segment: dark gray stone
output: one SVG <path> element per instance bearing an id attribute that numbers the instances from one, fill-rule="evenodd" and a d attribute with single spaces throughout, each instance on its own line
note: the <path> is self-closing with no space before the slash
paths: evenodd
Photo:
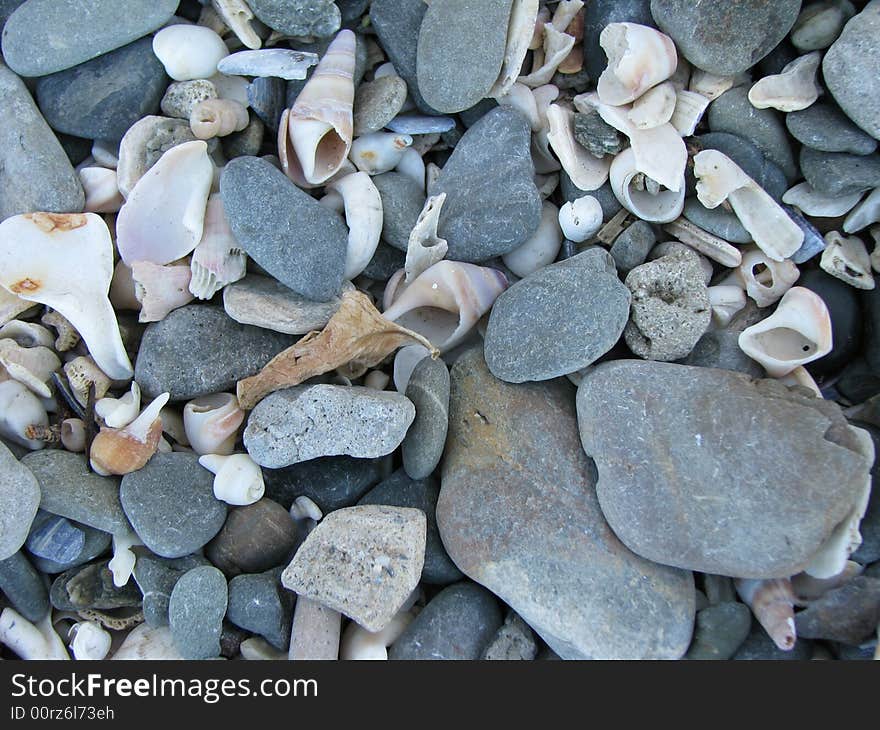
<path id="1" fill-rule="evenodd" d="M 838 372 L 857 355 L 862 348 L 863 340 L 866 344 L 874 341 L 872 337 L 862 335 L 863 322 L 871 317 L 869 302 L 876 301 L 880 306 L 880 299 L 871 292 L 857 292 L 853 287 L 819 268 L 802 270 L 796 285 L 810 290 L 821 298 L 828 309 L 831 321 L 833 337 L 832 350 L 825 356 L 807 364 L 807 369 L 816 376 L 829 374 Z M 874 362 L 880 373 L 880 358 Z M 870 344 L 865 350 L 868 354 L 871 350 Z"/>
<path id="2" fill-rule="evenodd" d="M 713 131 L 694 138 L 695 142 L 703 149 L 712 149 L 720 151 L 729 157 L 776 200 L 780 201 L 788 186 L 786 175 L 777 163 L 770 160 L 753 141 L 735 133 Z M 695 192 L 695 180 L 692 170 L 688 168 L 686 177 L 689 191 Z"/>
<path id="3" fill-rule="evenodd" d="M 443 360 L 426 357 L 416 365 L 408 382 L 405 393 L 415 406 L 416 416 L 402 444 L 402 460 L 405 471 L 412 479 L 424 479 L 432 473 L 439 463 L 444 450 L 448 426 L 448 410 L 450 383 L 448 369 Z"/>
<path id="4" fill-rule="evenodd" d="M 801 172 L 808 183 L 817 191 L 835 196 L 861 192 L 880 186 L 880 153 L 867 156 L 838 153 L 822 152 L 803 146 L 800 155 Z"/>
<path id="5" fill-rule="evenodd" d="M 691 660 L 726 660 L 732 657 L 748 636 L 751 626 L 751 610 L 742 603 L 730 602 L 710 606 L 697 612 L 692 643 L 685 657 Z"/>
<path id="6" fill-rule="evenodd" d="M 169 559 L 158 557 L 141 545 L 133 549 L 137 557 L 133 573 L 134 578 L 143 595 L 142 608 L 146 624 L 154 627 L 167 626 L 169 622 L 168 612 L 171 593 L 178 580 L 187 572 L 196 567 L 209 564 L 208 560 L 198 555 L 193 555 L 175 559 Z"/>
<path id="7" fill-rule="evenodd" d="M 713 209 L 708 209 L 696 198 L 688 198 L 685 202 L 683 214 L 685 218 L 706 231 L 730 243 L 737 243 L 744 244 L 753 241 L 752 236 L 743 226 L 736 214 L 719 206 Z"/>
<path id="8" fill-rule="evenodd" d="M 298 36 L 313 36 L 321 38 L 332 36 L 341 26 L 341 12 L 332 0 L 248 0 L 248 4 L 257 18 L 271 28 L 285 35 Z"/>
<path id="9" fill-rule="evenodd" d="M 195 453 L 176 452 L 172 453 L 158 453 L 140 470 L 128 474 L 123 477 L 120 492 L 121 503 L 136 533 L 150 550 L 160 556 L 171 558 L 183 557 L 202 547 L 216 535 L 225 522 L 227 509 L 225 503 L 215 498 L 213 492 L 213 474 L 198 464 L 198 457 Z"/>
<path id="10" fill-rule="evenodd" d="M 584 65 L 590 76 L 595 80 L 607 66 L 607 58 L 599 43 L 599 36 L 607 24 L 614 22 L 630 22 L 651 27 L 656 27 L 650 8 L 650 0 L 591 0 L 585 4 L 583 12 L 583 35 Z"/>
<path id="11" fill-rule="evenodd" d="M 288 509 L 297 496 L 305 496 L 313 500 L 324 513 L 354 505 L 361 496 L 381 479 L 382 459 L 362 459 L 346 456 L 329 456 L 298 463 L 284 468 L 263 470 L 267 496 Z"/>
<path id="12" fill-rule="evenodd" d="M 268 642 L 280 650 L 287 651 L 290 640 L 293 607 L 295 594 L 283 588 L 280 582 L 281 569 L 275 569 L 265 573 L 239 575 L 231 580 L 228 587 L 229 591 L 227 616 L 229 621 L 241 628 L 261 636 Z"/>
<path id="13" fill-rule="evenodd" d="M 724 329 L 709 329 L 698 341 L 687 357 L 681 360 L 681 364 L 709 368 L 719 368 L 743 373 L 753 378 L 763 378 L 764 370 L 757 362 L 746 355 L 739 346 L 738 341 L 739 333 Z"/>
<path id="14" fill-rule="evenodd" d="M 748 636 L 733 656 L 732 660 L 795 661 L 805 661 L 810 659 L 812 654 L 812 642 L 799 637 L 791 651 L 786 651 L 779 649 L 767 634 L 765 629 L 755 620 Z"/>
<path id="15" fill-rule="evenodd" d="M 641 220 L 637 220 L 625 229 L 614 241 L 609 252 L 620 274 L 625 277 L 629 271 L 645 262 L 650 251 L 656 243 L 656 236 L 650 224 Z"/>
<path id="16" fill-rule="evenodd" d="M 234 389 L 237 381 L 255 374 L 276 355 L 293 343 L 294 338 L 265 329 L 239 324 L 225 314 L 221 307 L 201 305 L 189 305 L 173 311 L 165 319 L 147 326 L 142 339 L 135 366 L 135 377 L 146 396 L 152 398 L 164 392 L 169 392 L 173 401 L 187 400 L 221 391 Z"/>
<path id="17" fill-rule="evenodd" d="M 247 94 L 251 109 L 266 125 L 271 130 L 278 130 L 281 115 L 286 107 L 286 94 L 287 86 L 283 79 L 275 77 L 257 77 L 248 85 Z"/>
<path id="18" fill-rule="evenodd" d="M 342 23 L 347 24 L 359 19 L 367 9 L 370 4 L 370 0 L 335 0 L 336 4 L 339 8 L 341 13 Z"/>
<path id="19" fill-rule="evenodd" d="M 55 579 L 50 590 L 50 599 L 54 608 L 63 611 L 79 611 L 87 609 L 100 610 L 113 610 L 119 608 L 140 607 L 142 600 L 142 594 L 133 580 L 118 588 L 114 583 L 113 576 L 108 566 L 108 559 L 90 564 L 76 567 L 64 572 Z"/>
<path id="20" fill-rule="evenodd" d="M 47 589 L 41 577 L 28 560 L 22 551 L 18 551 L 9 557 L 0 561 L 0 589 L 5 595 L 18 613 L 30 621 L 34 622 L 42 620 L 48 613 L 50 607 Z"/>
<path id="21" fill-rule="evenodd" d="M 824 251 L 827 245 L 821 234 L 812 223 L 795 208 L 783 204 L 782 207 L 791 220 L 795 222 L 804 234 L 804 240 L 800 248 L 788 258 L 796 264 L 802 264 Z"/>
<path id="22" fill-rule="evenodd" d="M 85 533 L 66 518 L 40 511 L 35 518 L 25 544 L 27 549 L 32 555 L 60 563 L 65 563 L 74 560 L 83 550 L 85 543 Z"/>
<path id="23" fill-rule="evenodd" d="M 396 248 L 380 241 L 372 260 L 363 271 L 363 275 L 376 281 L 385 281 L 397 271 L 405 267 L 405 252 L 401 249 Z M 378 176 L 372 179 L 375 183 L 377 178 L 382 176 Z"/>
<path id="24" fill-rule="evenodd" d="M 623 138 L 615 128 L 605 122 L 596 110 L 592 110 L 587 113 L 575 113 L 574 118 L 574 135 L 577 142 L 597 157 L 603 157 L 607 154 L 615 155 L 623 149 Z"/>
<path id="25" fill-rule="evenodd" d="M 790 133 L 804 145 L 823 152 L 843 152 L 862 155 L 870 154 L 877 150 L 877 141 L 858 127 L 833 103 L 815 103 L 806 109 L 786 114 L 786 125 Z"/>
<path id="26" fill-rule="evenodd" d="M 172 592 L 169 604 L 169 621 L 173 643 L 182 657 L 190 660 L 214 658 L 220 655 L 220 639 L 223 621 L 227 608 L 228 591 L 226 579 L 220 571 L 211 566 L 200 566 L 189 571 L 178 580 Z"/>
<path id="27" fill-rule="evenodd" d="M 40 503 L 41 495 L 38 481 L 27 467 L 17 460 L 10 450 L 0 442 L 0 560 L 5 559 L 17 552 L 26 541 Z"/>
<path id="28" fill-rule="evenodd" d="M 9 17 L 25 0 L 0 0 L 0 30 L 1 32 Z"/>
<path id="29" fill-rule="evenodd" d="M 850 580 L 842 586 L 827 593 L 794 616 L 798 636 L 806 638 L 831 640 L 851 645 L 857 645 L 876 636 L 877 627 L 880 622 L 880 579 L 871 577 L 859 576 Z"/>
<path id="30" fill-rule="evenodd" d="M 411 177 L 395 172 L 388 172 L 372 177 L 373 181 L 380 194 L 383 206 L 383 222 L 382 239 L 388 244 L 401 251 L 405 252 L 408 246 L 409 236 L 424 206 L 426 198 L 425 193 Z"/>
<path id="31" fill-rule="evenodd" d="M 103 531 L 81 523 L 73 522 L 74 526 L 83 533 L 85 537 L 82 549 L 72 560 L 64 563 L 59 563 L 32 555 L 30 557 L 32 564 L 40 571 L 47 574 L 57 574 L 86 563 L 105 553 L 110 546 L 112 537 L 109 533 Z"/>
<path id="32" fill-rule="evenodd" d="M 862 564 L 869 564 L 880 560 L 880 459 L 876 459 L 871 471 L 872 488 L 867 509 L 858 529 L 862 537 L 862 543 L 852 556 L 852 560 L 856 561 Z M 852 425 L 859 427 L 868 432 L 874 442 L 875 448 L 875 454 L 880 454 L 880 428 L 870 424 L 852 421 Z"/>
<path id="33" fill-rule="evenodd" d="M 516 660 L 534 660 L 537 654 L 538 649 L 534 634 L 525 622 L 514 612 L 510 612 L 507 616 L 504 623 L 493 638 L 483 654 L 482 659 L 507 661 Z"/>

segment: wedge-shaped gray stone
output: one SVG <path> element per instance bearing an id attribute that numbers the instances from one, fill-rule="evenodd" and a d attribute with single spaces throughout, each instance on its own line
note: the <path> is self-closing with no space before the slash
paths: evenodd
<path id="1" fill-rule="evenodd" d="M 0 441 L 0 560 L 4 560 L 18 551 L 28 538 L 28 534 L 38 510 L 41 498 L 39 484 L 30 470 L 16 459 L 6 446 Z"/>
<path id="2" fill-rule="evenodd" d="M 228 591 L 226 579 L 220 571 L 212 566 L 201 566 L 192 569 L 177 581 L 172 591 L 169 603 L 169 623 L 174 644 L 182 657 L 189 660 L 207 659 L 219 656 L 221 650 L 220 643 L 223 621 L 227 609 Z"/>

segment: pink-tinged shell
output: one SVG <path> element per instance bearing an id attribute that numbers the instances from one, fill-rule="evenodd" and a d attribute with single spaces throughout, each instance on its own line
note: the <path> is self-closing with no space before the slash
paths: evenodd
<path id="1" fill-rule="evenodd" d="M 666 80 L 675 72 L 677 65 L 677 53 L 672 39 L 660 32 L 647 26 L 631 23 L 610 23 L 601 32 L 599 42 L 608 57 L 608 65 L 599 78 L 597 89 L 600 97 L 604 103 L 618 106 L 632 102 L 652 87 Z"/>
<path id="2" fill-rule="evenodd" d="M 794 648 L 796 641 L 796 630 L 793 610 L 795 598 L 790 579 L 755 580 L 737 579 L 735 583 L 739 595 L 750 608 L 761 625 L 780 650 L 789 651 Z"/>
<path id="3" fill-rule="evenodd" d="M 139 319 L 141 323 L 160 321 L 172 311 L 192 301 L 193 296 L 189 290 L 191 271 L 188 265 L 177 265 L 161 266 L 145 261 L 135 261 L 132 265 L 132 275 L 135 285 L 135 294 L 141 305 Z"/>
<path id="4" fill-rule="evenodd" d="M 189 284 L 189 291 L 198 299 L 210 299 L 218 291 L 227 285 L 243 278 L 246 272 L 246 256 L 236 240 L 226 217 L 221 198 L 217 193 L 208 198 L 202 239 L 192 254 L 191 266 L 192 278 Z"/>
<path id="5" fill-rule="evenodd" d="M 199 455 L 210 454 L 228 455 L 232 453 L 239 428 L 246 414 L 239 406 L 237 398 L 229 393 L 218 393 L 190 400 L 184 408 L 183 418 L 186 435 L 194 451 Z"/>
<path id="6" fill-rule="evenodd" d="M 85 192 L 85 203 L 84 208 L 85 212 L 106 213 L 116 213 L 123 204 L 124 200 L 118 188 L 116 170 L 97 166 L 89 166 L 78 169 L 78 176 Z"/>

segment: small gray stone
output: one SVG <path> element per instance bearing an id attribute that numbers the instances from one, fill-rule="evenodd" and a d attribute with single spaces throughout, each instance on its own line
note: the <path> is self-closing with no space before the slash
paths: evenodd
<path id="1" fill-rule="evenodd" d="M 382 459 L 360 459 L 347 456 L 329 456 L 295 464 L 285 468 L 265 470 L 264 475 L 267 496 L 289 509 L 296 497 L 305 496 L 313 500 L 325 514 L 343 507 L 353 506 L 357 500 L 382 479 Z"/>
<path id="2" fill-rule="evenodd" d="M 183 557 L 204 546 L 223 527 L 227 511 L 225 503 L 215 498 L 213 492 L 213 475 L 199 464 L 197 454 L 185 452 L 158 453 L 140 470 L 127 474 L 123 477 L 120 492 L 121 503 L 136 533 L 150 550 L 160 556 L 171 558 Z"/>
<path id="3" fill-rule="evenodd" d="M 169 623 L 174 644 L 182 658 L 192 660 L 213 658 L 220 655 L 220 641 L 223 619 L 227 609 L 228 592 L 226 579 L 220 571 L 211 566 L 201 566 L 192 569 L 179 579 L 173 589 L 169 604 Z"/>
<path id="4" fill-rule="evenodd" d="M 814 190 L 829 195 L 837 196 L 863 192 L 880 186 L 880 153 L 867 156 L 838 153 L 822 152 L 803 146 L 800 156 L 801 171 L 804 177 Z"/>
<path id="5" fill-rule="evenodd" d="M 502 625 L 482 655 L 482 660 L 499 660 L 503 661 L 518 660 L 534 660 L 537 654 L 537 644 L 530 628 L 515 612 L 510 612 Z"/>
<path id="6" fill-rule="evenodd" d="M 197 79 L 171 83 L 167 88 L 160 102 L 161 111 L 165 116 L 189 120 L 193 108 L 200 102 L 218 97 L 217 91 L 213 83 L 206 79 Z"/>
<path id="7" fill-rule="evenodd" d="M 839 36 L 846 22 L 855 15 L 856 9 L 849 0 L 821 0 L 817 2 L 810 2 L 802 11 L 790 34 L 790 39 L 793 45 L 800 51 L 804 53 L 815 50 L 823 50 L 829 47 Z"/>
<path id="8" fill-rule="evenodd" d="M 332 0 L 248 0 L 248 4 L 257 18 L 271 28 L 285 35 L 298 36 L 312 36 L 323 38 L 333 35 L 341 26 L 341 12 Z"/>
<path id="9" fill-rule="evenodd" d="M 785 174 L 778 164 L 768 159 L 755 143 L 740 135 L 722 131 L 723 132 L 710 132 L 694 138 L 700 148 L 717 150 L 728 156 L 777 201 L 781 201 L 782 196 L 789 187 Z M 690 168 L 686 175 L 689 194 L 695 193 L 695 179 Z"/>
<path id="10" fill-rule="evenodd" d="M 389 660 L 478 660 L 489 645 L 502 623 L 502 615 L 496 599 L 489 591 L 474 583 L 467 581 L 448 586 L 435 596 L 415 619 L 407 627 L 390 648 Z"/>
<path id="11" fill-rule="evenodd" d="M 817 600 L 810 603 L 805 610 L 795 614 L 796 634 L 805 638 L 831 640 L 853 645 L 857 645 L 876 636 L 877 627 L 880 622 L 880 579 L 871 577 L 857 576 L 838 588 L 827 593 Z"/>
<path id="12" fill-rule="evenodd" d="M 565 202 L 573 202 L 578 199 L 587 195 L 594 197 L 598 200 L 602 209 L 603 216 L 603 220 L 608 221 L 622 209 L 622 206 L 611 188 L 610 183 L 606 183 L 595 191 L 588 192 L 581 190 L 575 186 L 568 175 L 563 171 L 560 172 L 560 184 L 559 188 Z"/>
<path id="13" fill-rule="evenodd" d="M 83 211 L 84 193 L 76 173 L 62 146 L 41 114 L 23 81 L 0 62 L 0 98 L 4 99 L 0 107 L 0 221 L 17 214 L 41 211 L 64 213 Z"/>
<path id="14" fill-rule="evenodd" d="M 171 19 L 180 0 L 128 0 L 124 4 L 114 0 L 91 0 L 87 3 L 77 0 L 27 0 L 10 17 L 3 31 L 2 50 L 5 60 L 16 73 L 25 76 L 42 76 L 72 67 L 112 51 L 154 31 Z"/>
<path id="15" fill-rule="evenodd" d="M 414 405 L 402 394 L 355 386 L 351 387 L 319 384 L 295 386 L 275 392 L 263 399 L 251 412 L 244 434 L 245 449 L 258 464 L 270 468 L 282 467 L 323 456 L 345 455 L 371 459 L 390 453 L 400 444 L 415 416 Z"/>
<path id="16" fill-rule="evenodd" d="M 424 513 L 415 509 L 369 505 L 339 509 L 326 516 L 308 536 L 284 571 L 281 580 L 285 588 L 319 602 L 348 616 L 369 631 L 378 631 L 384 628 L 402 606 L 419 581 L 425 556 L 426 520 Z"/>
<path id="17" fill-rule="evenodd" d="M 253 111 L 264 123 L 270 130 L 278 130 L 281 115 L 286 107 L 286 97 L 287 85 L 284 80 L 274 77 L 257 77 L 248 85 L 247 95 L 250 106 Z"/>
<path id="18" fill-rule="evenodd" d="M 371 82 L 361 84 L 357 89 L 354 102 L 354 135 L 358 136 L 379 131 L 398 114 L 406 100 L 407 94 L 406 82 L 398 76 L 394 75 L 381 77 Z"/>
<path id="19" fill-rule="evenodd" d="M 131 581 L 120 587 L 115 585 L 113 575 L 109 568 L 109 560 L 103 560 L 98 562 L 76 567 L 64 572 L 55 579 L 50 590 L 50 599 L 54 608 L 63 611 L 79 611 L 87 609 L 102 610 L 113 610 L 119 608 L 139 607 L 142 602 L 142 595 L 135 583 Z"/>
<path id="20" fill-rule="evenodd" d="M 117 171 L 117 184 L 123 196 L 127 196 L 139 180 L 158 160 L 170 148 L 196 139 L 192 132 L 188 121 L 157 116 L 146 116 L 131 126 L 120 141 Z M 215 140 L 208 140 L 208 151 L 211 147 Z"/>
<path id="21" fill-rule="evenodd" d="M 650 0 L 589 0 L 583 10 L 583 50 L 585 68 L 593 79 L 598 79 L 607 64 L 607 57 L 599 43 L 599 38 L 602 31 L 610 22 L 629 22 L 656 28 L 650 6 Z"/>
<path id="22" fill-rule="evenodd" d="M 411 177 L 395 172 L 387 172 L 371 178 L 380 194 L 383 206 L 383 221 L 382 240 L 401 251 L 407 251 L 409 236 L 424 206 L 426 198 L 424 191 Z"/>
<path id="23" fill-rule="evenodd" d="M 751 612 L 747 606 L 741 603 L 731 602 L 710 606 L 697 612 L 692 643 L 685 657 L 691 660 L 726 660 L 732 657 L 748 636 L 751 626 Z"/>
<path id="24" fill-rule="evenodd" d="M 391 246 L 381 240 L 372 259 L 363 272 L 364 276 L 375 281 L 384 282 L 397 271 L 405 267 L 405 251 Z M 376 178 L 373 178 L 375 184 Z"/>
<path id="25" fill-rule="evenodd" d="M 103 554 L 110 546 L 112 536 L 106 532 L 81 523 L 73 522 L 72 524 L 83 533 L 85 537 L 82 549 L 72 560 L 64 563 L 59 563 L 30 554 L 31 562 L 41 572 L 48 574 L 57 574 L 86 563 Z"/>
<path id="26" fill-rule="evenodd" d="M 652 228 L 646 221 L 637 220 L 625 229 L 614 241 L 610 253 L 620 274 L 624 276 L 631 270 L 645 262 L 646 258 L 656 242 L 656 237 Z"/>
<path id="27" fill-rule="evenodd" d="M 624 331 L 630 312 L 630 293 L 617 277 L 613 259 L 606 251 L 596 248 L 538 270 L 516 283 L 498 297 L 492 309 L 485 335 L 485 358 L 490 371 L 497 377 L 511 383 L 552 379 L 587 367 L 611 349 Z"/>
<path id="28" fill-rule="evenodd" d="M 623 139 L 616 129 L 605 122 L 595 109 L 587 113 L 575 113 L 574 118 L 574 135 L 576 140 L 593 155 L 600 158 L 608 154 L 615 155 L 621 151 L 623 146 Z"/>
<path id="29" fill-rule="evenodd" d="M 73 523 L 65 518 L 40 510 L 33 522 L 25 546 L 32 555 L 59 563 L 66 563 L 72 561 L 81 553 L 85 543 L 85 533 Z"/>
<path id="30" fill-rule="evenodd" d="M 28 538 L 28 534 L 37 512 L 41 499 L 40 487 L 37 480 L 27 466 L 18 461 L 4 444 L 0 442 L 0 560 L 6 559 L 18 551 Z"/>
<path id="31" fill-rule="evenodd" d="M 245 574 L 234 577 L 229 583 L 228 620 L 240 628 L 259 635 L 279 650 L 287 651 L 290 639 L 294 599 L 294 594 L 282 588 L 280 581 L 280 568 L 258 574 Z"/>
<path id="32" fill-rule="evenodd" d="M 843 152 L 861 155 L 871 154 L 877 150 L 877 140 L 868 135 L 849 120 L 838 107 L 830 103 L 815 103 L 806 109 L 786 114 L 786 125 L 790 133 L 804 145 L 823 152 Z"/>
<path id="33" fill-rule="evenodd" d="M 404 469 L 412 479 L 423 479 L 429 476 L 439 464 L 445 446 L 448 424 L 448 410 L 450 383 L 448 370 L 443 360 L 425 357 L 414 369 L 407 385 L 405 395 L 414 403 L 416 414 L 415 419 L 402 444 L 402 457 Z"/>
<path id="34" fill-rule="evenodd" d="M 752 237 L 739 220 L 734 212 L 726 210 L 721 206 L 711 209 L 706 208 L 697 198 L 688 198 L 685 202 L 683 214 L 686 219 L 708 232 L 728 242 L 744 244 L 753 241 Z"/>
<path id="35" fill-rule="evenodd" d="M 791 651 L 786 651 L 779 649 L 767 634 L 765 629 L 757 621 L 753 621 L 749 635 L 731 659 L 736 660 L 790 661 L 801 661 L 810 660 L 812 653 L 812 642 L 799 637 Z"/>
<path id="36" fill-rule="evenodd" d="M 540 195 L 534 183 L 534 169 L 529 151 L 531 132 L 526 119 L 513 109 L 500 107 L 489 112 L 466 132 L 448 160 L 431 191 L 433 195 L 447 192 L 447 198 L 441 212 L 437 235 L 447 240 L 449 247 L 448 258 L 460 261 L 478 262 L 513 251 L 530 238 L 540 223 L 542 206 Z"/>
<path id="37" fill-rule="evenodd" d="M 263 123 L 257 115 L 249 113 L 249 122 L 243 130 L 233 133 L 222 138 L 221 145 L 227 159 L 234 159 L 238 157 L 258 155 L 262 147 L 263 139 L 266 131 Z"/>
<path id="38" fill-rule="evenodd" d="M 47 614 L 50 608 L 48 593 L 42 578 L 30 563 L 22 551 L 18 551 L 0 562 L 0 590 L 12 604 L 16 611 L 30 621 L 35 622 L 42 620 Z"/>
<path id="39" fill-rule="evenodd" d="M 133 573 L 134 578 L 143 595 L 142 608 L 145 622 L 152 627 L 168 626 L 169 620 L 168 611 L 171 593 L 178 580 L 187 572 L 196 567 L 210 564 L 205 558 L 195 555 L 174 559 L 167 559 L 154 555 L 141 545 L 133 549 L 137 557 Z"/>
<path id="40" fill-rule="evenodd" d="M 256 157 L 240 157 L 228 162 L 220 178 L 221 195 L 230 226 L 239 244 L 259 265 L 283 284 L 305 297 L 317 301 L 329 301 L 339 294 L 342 285 L 348 234 L 348 230 L 342 217 L 317 201 L 290 181 L 282 172 L 267 161 Z"/>
<path id="41" fill-rule="evenodd" d="M 135 367 L 135 377 L 145 395 L 151 398 L 168 391 L 172 401 L 186 400 L 234 388 L 237 381 L 257 373 L 276 355 L 292 343 L 292 338 L 269 330 L 239 324 L 229 317 L 218 306 L 188 305 L 171 312 L 164 320 L 148 325 L 142 339 Z"/>
<path id="42" fill-rule="evenodd" d="M 764 370 L 757 362 L 746 355 L 739 346 L 738 339 L 740 333 L 725 329 L 709 329 L 697 342 L 687 357 L 681 360 L 682 364 L 701 367 L 722 369 L 740 372 L 755 378 L 764 378 Z"/>

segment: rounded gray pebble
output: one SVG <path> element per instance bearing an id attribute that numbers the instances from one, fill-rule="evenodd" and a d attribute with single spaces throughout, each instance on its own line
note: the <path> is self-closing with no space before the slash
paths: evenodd
<path id="1" fill-rule="evenodd" d="M 861 155 L 865 155 L 876 152 L 878 141 L 860 129 L 836 106 L 830 103 L 815 103 L 806 109 L 786 114 L 786 125 L 790 133 L 804 145 L 823 152 L 844 152 Z"/>
<path id="2" fill-rule="evenodd" d="M 404 395 L 414 403 L 416 414 L 415 419 L 402 444 L 402 455 L 404 470 L 413 479 L 424 479 L 432 473 L 439 463 L 445 446 L 448 424 L 448 415 L 450 388 L 450 379 L 448 370 L 443 360 L 426 357 L 414 368 Z"/>
<path id="3" fill-rule="evenodd" d="M 211 566 L 201 566 L 191 570 L 178 580 L 171 594 L 169 605 L 169 623 L 174 644 L 182 658 L 194 660 L 214 658 L 220 655 L 220 641 L 223 619 L 227 609 L 228 592 L 226 579 L 220 571 Z"/>

